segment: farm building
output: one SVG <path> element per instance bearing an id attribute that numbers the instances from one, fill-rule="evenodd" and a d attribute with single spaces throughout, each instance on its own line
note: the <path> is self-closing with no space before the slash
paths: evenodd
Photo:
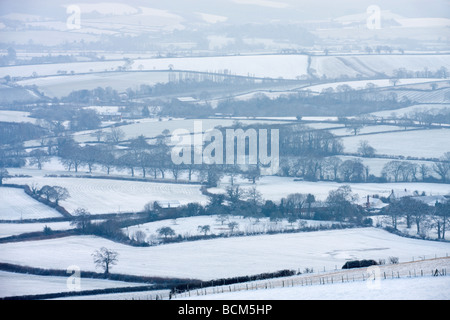
<path id="1" fill-rule="evenodd" d="M 181 206 L 180 202 L 176 200 L 169 200 L 167 201 L 156 201 L 156 202 L 160 208 L 164 209 L 177 208 Z"/>
<path id="2" fill-rule="evenodd" d="M 428 196 L 424 193 L 418 194 L 420 193 L 416 191 L 412 192 L 405 189 L 406 190 L 402 190 L 396 191 L 392 190 L 392 191 L 388 198 L 390 202 L 391 201 L 405 197 L 411 197 L 411 198 L 422 202 L 430 206 L 434 206 L 437 203 L 443 203 L 447 201 L 449 199 L 442 195 L 430 195 Z"/>

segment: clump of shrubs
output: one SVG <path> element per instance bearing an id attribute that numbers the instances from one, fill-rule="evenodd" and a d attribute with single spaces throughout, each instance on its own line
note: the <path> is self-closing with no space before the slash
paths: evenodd
<path id="1" fill-rule="evenodd" d="M 347 261 L 342 268 L 343 269 L 350 269 L 357 268 L 368 267 L 374 265 L 378 265 L 378 263 L 374 260 L 355 260 L 353 261 Z"/>

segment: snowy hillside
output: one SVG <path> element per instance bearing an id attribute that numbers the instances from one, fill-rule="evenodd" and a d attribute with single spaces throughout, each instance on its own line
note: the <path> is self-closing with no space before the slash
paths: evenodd
<path id="1" fill-rule="evenodd" d="M 144 248 L 132 247 L 93 236 L 79 236 L 29 242 L 5 243 L 0 245 L 1 256 L 0 262 L 45 268 L 64 269 L 71 265 L 77 265 L 83 270 L 96 271 L 91 254 L 103 246 L 119 252 L 119 260 L 113 271 L 117 273 L 152 276 L 162 276 L 208 280 L 278 271 L 284 269 L 302 270 L 306 268 L 312 268 L 317 271 L 338 269 L 349 259 L 387 259 L 391 256 L 398 257 L 401 263 L 422 257 L 429 258 L 446 256 L 449 251 L 449 243 L 403 238 L 378 229 L 366 228 L 343 230 L 228 238 L 170 244 Z"/>

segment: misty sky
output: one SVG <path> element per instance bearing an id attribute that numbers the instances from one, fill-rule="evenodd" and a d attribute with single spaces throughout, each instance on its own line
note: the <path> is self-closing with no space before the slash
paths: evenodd
<path id="1" fill-rule="evenodd" d="M 143 6 L 167 10 L 177 13 L 195 12 L 200 11 L 213 14 L 222 15 L 232 18 L 233 16 L 245 18 L 245 15 L 271 15 L 277 19 L 296 19 L 300 20 L 329 19 L 341 16 L 365 12 L 366 8 L 371 5 L 378 5 L 383 10 L 389 10 L 394 13 L 408 17 L 441 17 L 450 18 L 450 0 L 338 0 L 216 0 L 136 0 L 122 1 L 108 0 L 92 1 L 48 0 L 44 1 L 26 0 L 5 1 L 0 0 L 0 15 L 16 12 L 56 17 L 64 13 L 64 7 L 71 4 L 101 2 L 120 3 L 136 7 Z"/>

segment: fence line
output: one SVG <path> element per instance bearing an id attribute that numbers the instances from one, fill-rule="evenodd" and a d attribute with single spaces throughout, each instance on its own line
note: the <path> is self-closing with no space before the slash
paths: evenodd
<path id="1" fill-rule="evenodd" d="M 283 280 L 281 282 L 271 281 L 265 281 L 257 284 L 253 283 L 244 285 L 240 284 L 231 286 L 227 286 L 204 288 L 197 289 L 171 295 L 169 296 L 176 298 L 184 298 L 231 292 L 249 291 L 256 290 L 301 286 L 325 285 L 339 283 L 347 283 L 359 281 L 362 282 L 372 280 L 379 280 L 394 279 L 433 276 L 447 276 L 447 268 L 426 271 L 422 269 L 418 270 L 414 269 L 412 274 L 410 269 L 407 274 L 403 274 L 398 271 L 389 273 L 383 272 L 382 276 L 378 278 L 368 273 L 360 273 L 359 276 L 354 274 L 350 277 L 346 276 L 319 276 L 299 279 Z M 161 295 L 159 298 L 162 299 Z"/>
<path id="2" fill-rule="evenodd" d="M 321 273 L 315 274 L 305 274 L 288 278 L 265 280 L 254 281 L 246 283 L 239 283 L 231 285 L 204 288 L 200 288 L 183 292 L 178 292 L 171 294 L 169 298 L 187 298 L 191 297 L 230 292 L 249 291 L 255 290 L 302 286 L 325 285 L 339 283 L 347 283 L 359 281 L 363 282 L 368 281 L 407 278 L 412 278 L 430 276 L 436 277 L 439 276 L 447 276 L 447 267 L 441 268 L 426 269 L 422 268 L 400 268 L 403 270 L 395 270 L 397 266 L 404 267 L 407 263 L 418 262 L 413 260 L 413 261 L 397 264 L 372 266 L 381 270 L 378 274 L 374 272 L 366 272 L 370 269 L 366 268 L 338 270 L 328 274 Z M 382 269 L 388 267 L 393 269 L 383 271 Z M 448 253 L 447 255 L 441 258 L 448 258 Z M 425 258 L 420 260 L 424 262 Z M 432 259 L 428 259 L 430 262 Z"/>

